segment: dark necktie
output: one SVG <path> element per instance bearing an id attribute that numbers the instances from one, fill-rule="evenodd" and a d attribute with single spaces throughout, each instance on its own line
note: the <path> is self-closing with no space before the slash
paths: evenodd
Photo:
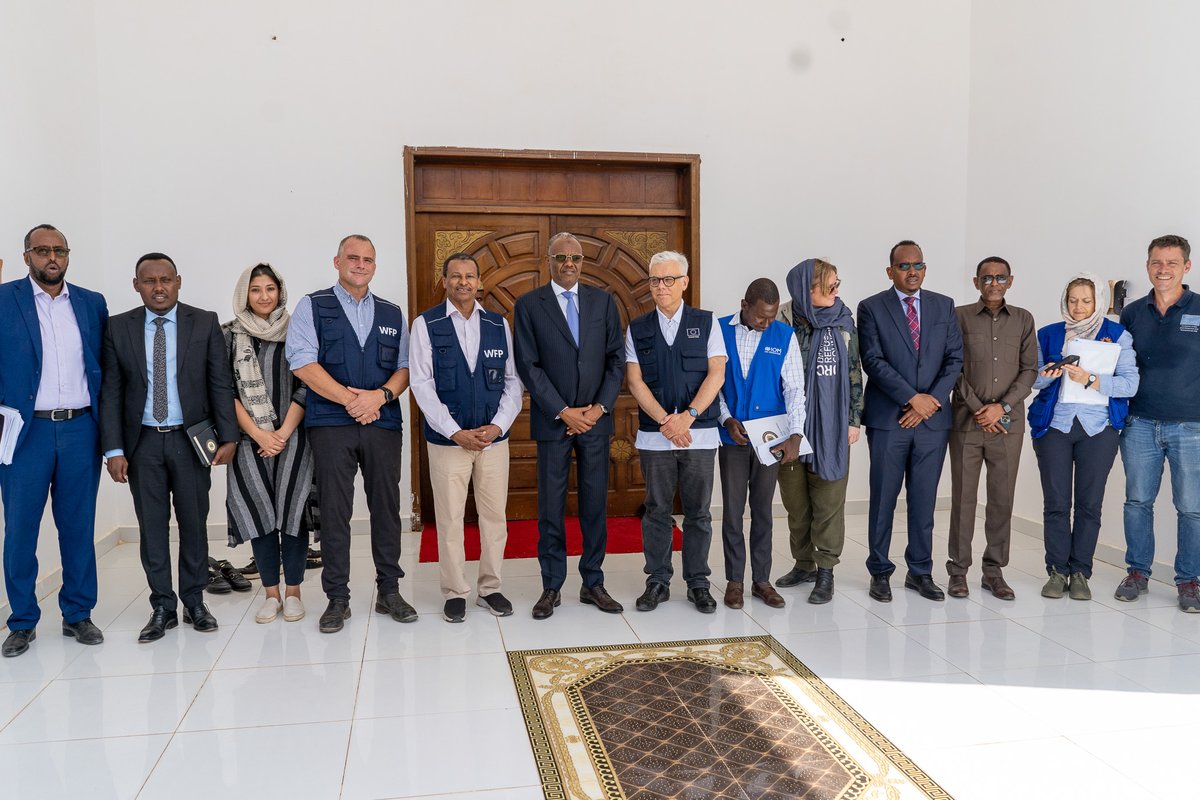
<path id="1" fill-rule="evenodd" d="M 915 308 L 916 299 L 913 297 L 905 297 L 903 300 L 907 307 L 907 319 L 911 337 L 914 345 L 914 349 L 919 352 L 920 344 L 920 326 L 918 317 Z"/>
<path id="2" fill-rule="evenodd" d="M 564 291 L 563 294 L 567 301 L 566 314 L 567 323 L 577 348 L 579 344 L 579 313 L 574 298 L 574 292 L 570 291 Z"/>
<path id="3" fill-rule="evenodd" d="M 154 334 L 153 347 L 152 413 L 155 420 L 161 424 L 166 421 L 168 414 L 166 340 L 164 325 L 166 321 L 164 317 L 159 316 L 154 319 L 156 329 Z"/>

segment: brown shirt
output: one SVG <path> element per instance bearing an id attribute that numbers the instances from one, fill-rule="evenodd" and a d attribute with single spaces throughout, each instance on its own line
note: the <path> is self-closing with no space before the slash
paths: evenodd
<path id="1" fill-rule="evenodd" d="M 1023 432 L 1025 425 L 1024 399 L 1029 395 L 1037 375 L 1038 346 L 1033 316 L 1024 309 L 1004 304 L 994 317 L 981 300 L 956 309 L 964 343 L 964 366 L 952 396 L 953 425 L 955 430 L 970 431 L 979 429 L 973 415 L 984 405 L 995 402 L 1011 405 L 1011 433 Z"/>

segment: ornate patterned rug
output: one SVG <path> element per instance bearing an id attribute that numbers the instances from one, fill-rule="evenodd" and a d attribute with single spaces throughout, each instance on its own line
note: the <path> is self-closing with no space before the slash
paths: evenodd
<path id="1" fill-rule="evenodd" d="M 659 800 L 663 798 L 750 800 L 853 800 L 950 799 L 949 795 L 828 686 L 770 636 L 762 636 L 617 646 L 509 652 L 509 660 L 547 800 Z"/>

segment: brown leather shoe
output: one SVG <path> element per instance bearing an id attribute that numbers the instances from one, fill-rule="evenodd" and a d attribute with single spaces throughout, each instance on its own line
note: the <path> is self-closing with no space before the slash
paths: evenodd
<path id="1" fill-rule="evenodd" d="M 533 607 L 532 612 L 533 619 L 546 619 L 552 615 L 554 607 L 561 605 L 560 593 L 558 591 L 549 589 L 544 591 Z"/>
<path id="2" fill-rule="evenodd" d="M 785 606 L 786 602 L 769 581 L 755 582 L 752 585 L 752 595 L 761 600 L 770 607 L 775 608 L 781 608 Z"/>
<path id="3" fill-rule="evenodd" d="M 727 585 L 724 598 L 724 604 L 731 609 L 741 609 L 744 605 L 744 582 L 738 582 L 730 581 Z"/>
<path id="4" fill-rule="evenodd" d="M 594 605 L 603 612 L 613 614 L 623 613 L 623 606 L 609 595 L 602 583 L 592 587 L 581 587 L 579 599 L 581 603 Z"/>
<path id="5" fill-rule="evenodd" d="M 952 597 L 959 598 L 964 598 L 969 596 L 969 590 L 965 575 L 950 575 L 947 589 L 947 594 Z"/>
<path id="6" fill-rule="evenodd" d="M 985 575 L 982 579 L 982 588 L 991 592 L 997 599 L 1010 601 L 1015 599 L 1015 592 L 1000 575 L 992 576 Z"/>

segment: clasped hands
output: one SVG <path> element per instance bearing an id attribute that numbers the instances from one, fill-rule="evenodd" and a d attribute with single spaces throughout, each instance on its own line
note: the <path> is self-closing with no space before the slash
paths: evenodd
<path id="1" fill-rule="evenodd" d="M 501 429 L 496 425 L 490 423 L 474 429 L 461 429 L 453 434 L 450 438 L 463 449 L 471 451 L 481 451 L 494 442 L 502 433 Z"/>
<path id="2" fill-rule="evenodd" d="M 990 403 L 982 406 L 974 415 L 974 419 L 983 431 L 990 433 L 1008 434 L 1008 430 L 1003 427 L 999 421 L 1004 414 L 1003 407 L 998 403 Z"/>
<path id="3" fill-rule="evenodd" d="M 346 386 L 347 390 L 352 393 L 352 397 L 343 404 L 346 411 L 355 421 L 362 425 L 369 425 L 380 418 L 380 409 L 386 403 L 386 399 L 381 389 L 363 389 Z"/>
<path id="4" fill-rule="evenodd" d="M 941 409 L 941 403 L 930 394 L 915 394 L 903 408 L 899 423 L 902 428 L 914 428 L 922 422 L 930 418 Z"/>
<path id="5" fill-rule="evenodd" d="M 559 417 L 566 425 L 568 435 L 576 435 L 588 432 L 598 421 L 604 412 L 599 404 L 594 403 L 587 406 L 577 407 L 567 407 L 560 412 Z"/>

